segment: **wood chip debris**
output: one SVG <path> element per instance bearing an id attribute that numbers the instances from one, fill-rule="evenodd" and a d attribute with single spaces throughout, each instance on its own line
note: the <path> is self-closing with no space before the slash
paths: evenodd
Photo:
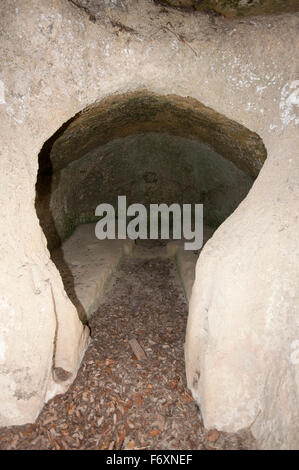
<path id="1" fill-rule="evenodd" d="M 182 287 L 178 279 L 174 262 L 170 259 L 157 257 L 154 248 L 137 245 L 134 256 L 124 259 L 112 279 L 111 286 L 97 312 L 89 320 L 92 340 L 74 382 L 65 394 L 56 396 L 45 405 L 35 423 L 18 426 L 0 428 L 0 449 L 108 449 L 112 450 L 127 449 L 178 449 L 182 450 L 203 449 L 253 449 L 254 441 L 248 432 L 231 434 L 215 431 L 209 433 L 203 426 L 200 413 L 186 385 L 185 375 L 184 350 L 185 333 L 188 310 Z"/>

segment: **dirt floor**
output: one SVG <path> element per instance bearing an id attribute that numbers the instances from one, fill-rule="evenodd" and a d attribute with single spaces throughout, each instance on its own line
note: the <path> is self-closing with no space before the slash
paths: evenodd
<path id="1" fill-rule="evenodd" d="M 110 286 L 100 307 L 89 321 L 92 339 L 75 381 L 66 394 L 57 396 L 47 403 L 34 424 L 9 427 L 0 429 L 0 449 L 189 449 L 251 449 L 256 447 L 249 431 L 233 434 L 204 429 L 200 411 L 186 387 L 184 363 L 184 344 L 187 313 L 187 305 L 174 262 L 166 257 L 159 257 L 159 247 L 137 245 L 134 256 L 124 259 L 110 282 Z M 147 356 L 144 360 L 137 360 L 129 341 L 135 338 Z"/>

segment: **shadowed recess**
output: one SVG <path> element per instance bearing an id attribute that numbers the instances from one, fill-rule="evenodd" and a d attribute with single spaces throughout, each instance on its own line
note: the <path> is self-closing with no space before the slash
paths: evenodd
<path id="1" fill-rule="evenodd" d="M 203 203 L 205 223 L 216 228 L 232 213 L 247 194 L 266 157 L 266 150 L 260 137 L 243 126 L 229 119 L 189 97 L 185 98 L 172 95 L 162 96 L 146 91 L 120 95 L 114 95 L 84 110 L 64 124 L 44 145 L 39 156 L 36 209 L 48 241 L 49 248 L 57 247 L 80 224 L 96 221 L 95 212 L 97 205 L 104 202 L 117 206 L 117 196 L 126 195 L 128 204 L 139 203 L 147 206 L 152 203 L 181 204 Z"/>

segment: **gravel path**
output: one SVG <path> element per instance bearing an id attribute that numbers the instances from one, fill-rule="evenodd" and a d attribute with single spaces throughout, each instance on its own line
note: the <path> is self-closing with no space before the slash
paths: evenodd
<path id="1" fill-rule="evenodd" d="M 235 434 L 219 433 L 215 430 L 208 431 L 203 428 L 200 412 L 186 387 L 184 364 L 184 344 L 187 313 L 187 304 L 172 260 L 155 256 L 159 253 L 156 247 L 146 249 L 137 245 L 134 257 L 124 259 L 111 281 L 110 287 L 99 309 L 89 321 L 92 339 L 75 381 L 66 394 L 57 396 L 45 405 L 36 423 L 0 429 L 0 449 L 185 449 L 245 449 L 255 447 L 249 432 Z M 146 359 L 138 361 L 129 343 L 132 338 L 136 339 L 146 354 Z"/>

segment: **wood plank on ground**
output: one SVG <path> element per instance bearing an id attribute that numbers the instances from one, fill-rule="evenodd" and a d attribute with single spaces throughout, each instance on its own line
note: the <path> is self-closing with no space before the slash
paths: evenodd
<path id="1" fill-rule="evenodd" d="M 138 342 L 136 338 L 131 338 L 133 339 L 129 340 L 129 343 L 137 359 L 140 361 L 144 360 L 147 357 L 143 349 Z"/>

